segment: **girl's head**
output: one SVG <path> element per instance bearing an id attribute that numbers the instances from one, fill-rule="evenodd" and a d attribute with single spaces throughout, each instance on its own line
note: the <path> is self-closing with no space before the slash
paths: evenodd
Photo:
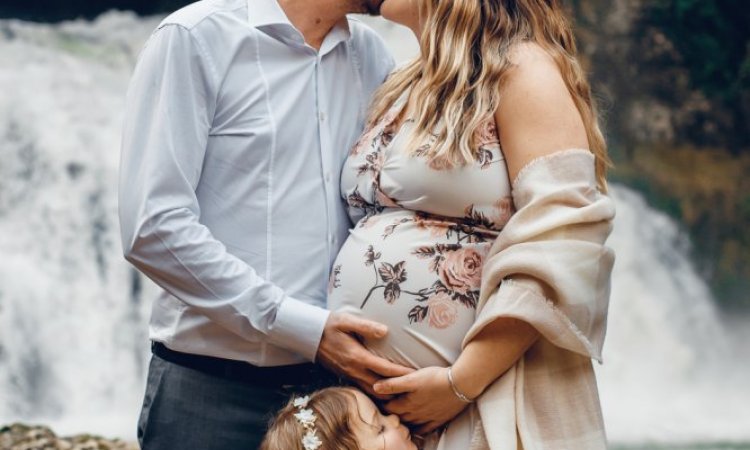
<path id="1" fill-rule="evenodd" d="M 375 96 L 370 122 L 382 117 L 404 89 L 411 88 L 411 99 L 416 108 L 412 117 L 415 121 L 413 143 L 422 142 L 434 133 L 435 141 L 427 155 L 450 164 L 464 164 L 475 160 L 473 135 L 489 114 L 494 114 L 501 102 L 501 87 L 505 76 L 512 67 L 511 51 L 518 43 L 529 42 L 537 44 L 553 57 L 582 118 L 586 129 L 590 148 L 597 160 L 597 176 L 601 190 L 606 190 L 605 174 L 609 162 L 604 139 L 599 127 L 589 85 L 577 59 L 575 39 L 560 0 L 385 0 L 380 9 L 384 17 L 412 28 L 420 40 L 421 53 L 419 57 L 390 77 Z"/>
<path id="2" fill-rule="evenodd" d="M 408 430 L 395 415 L 384 416 L 373 402 L 363 392 L 350 388 L 337 387 L 320 390 L 306 397 L 294 397 L 277 415 L 270 427 L 261 446 L 261 450 L 415 450 L 416 446 L 412 441 Z M 303 443 L 307 435 L 309 444 L 306 448 Z M 313 416 L 314 423 L 305 425 Z"/>

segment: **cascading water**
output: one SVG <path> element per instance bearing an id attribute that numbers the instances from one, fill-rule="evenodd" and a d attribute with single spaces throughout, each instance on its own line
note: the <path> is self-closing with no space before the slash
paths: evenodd
<path id="1" fill-rule="evenodd" d="M 689 243 L 670 218 L 648 207 L 641 195 L 623 187 L 617 187 L 612 191 L 618 207 L 615 230 L 609 243 L 617 252 L 604 361 L 604 365 L 597 367 L 606 423 L 610 437 L 619 442 L 641 442 L 646 441 L 684 443 L 699 441 L 721 441 L 740 442 L 750 440 L 750 352 L 742 343 L 741 328 L 723 322 L 715 308 L 708 288 L 686 257 Z"/>
<path id="2" fill-rule="evenodd" d="M 148 351 L 146 327 L 149 305 L 157 290 L 125 263 L 121 256 L 116 215 L 116 188 L 121 116 L 126 85 L 139 49 L 159 19 L 140 19 L 128 13 L 108 13 L 94 22 L 72 22 L 54 26 L 0 20 L 0 279 L 0 424 L 18 421 L 49 423 L 60 433 L 94 432 L 132 439 L 143 388 Z M 750 403 L 748 357 L 715 311 L 709 292 L 686 258 L 686 242 L 673 222 L 648 207 L 637 194 L 622 186 L 612 190 L 619 207 L 611 244 L 618 253 L 604 366 L 597 367 L 605 417 L 612 441 L 624 443 L 663 442 L 750 441 Z M 373 21 L 401 60 L 415 53 L 415 44 L 407 31 Z"/>
<path id="3" fill-rule="evenodd" d="M 55 27 L 9 22 L 0 22 L 0 225 L 0 422 L 19 420 L 51 422 L 64 428 L 131 435 L 147 355 L 146 312 L 149 288 L 121 258 L 116 215 L 116 181 L 119 153 L 119 133 L 125 88 L 137 52 L 156 22 L 139 20 L 128 14 L 111 14 L 92 24 L 81 22 Z"/>

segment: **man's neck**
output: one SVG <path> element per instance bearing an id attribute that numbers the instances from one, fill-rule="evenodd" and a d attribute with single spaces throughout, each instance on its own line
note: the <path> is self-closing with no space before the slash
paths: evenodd
<path id="1" fill-rule="evenodd" d="M 303 0 L 279 0 L 280 5 L 293 25 L 301 32 L 307 44 L 316 49 L 319 50 L 326 36 L 335 25 L 344 18 L 348 12 L 344 8 L 341 1 L 317 0 L 319 1 Z"/>

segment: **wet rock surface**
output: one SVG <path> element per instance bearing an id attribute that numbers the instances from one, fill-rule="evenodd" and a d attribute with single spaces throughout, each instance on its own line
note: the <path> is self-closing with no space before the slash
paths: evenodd
<path id="1" fill-rule="evenodd" d="M 68 437 L 58 437 L 50 428 L 43 426 L 15 424 L 0 427 L 0 450 L 138 450 L 138 445 L 115 439 L 107 439 L 99 436 L 84 434 Z"/>

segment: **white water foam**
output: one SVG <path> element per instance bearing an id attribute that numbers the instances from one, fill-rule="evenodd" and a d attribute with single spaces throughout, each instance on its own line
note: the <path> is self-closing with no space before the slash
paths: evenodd
<path id="1" fill-rule="evenodd" d="M 139 276 L 121 258 L 116 213 L 116 187 L 121 115 L 126 85 L 138 51 L 159 19 L 139 19 L 128 13 L 108 13 L 94 22 L 73 22 L 55 26 L 0 21 L 0 252 L 0 424 L 16 421 L 48 423 L 61 433 L 94 432 L 133 440 L 148 356 L 146 327 L 149 305 L 156 291 L 153 285 Z M 745 320 L 730 328 L 719 318 L 708 290 L 687 259 L 687 243 L 672 220 L 648 207 L 639 195 L 622 186 L 612 189 L 619 209 L 611 244 L 618 253 L 604 366 L 597 367 L 606 423 L 612 441 L 624 443 L 663 442 L 750 441 L 750 404 L 748 356 L 743 340 L 729 331 L 749 325 Z M 383 35 L 400 61 L 415 54 L 417 46 L 408 30 L 366 18 Z"/>
<path id="2" fill-rule="evenodd" d="M 748 326 L 747 322 L 730 325 L 720 318 L 708 289 L 687 257 L 688 241 L 668 216 L 649 208 L 641 196 L 626 188 L 618 187 L 612 192 L 618 207 L 614 233 L 609 243 L 617 252 L 604 362 L 597 370 L 608 433 L 613 441 L 676 443 L 721 441 L 728 442 L 746 442 L 750 436 L 750 354 L 739 338 L 742 326 Z"/>
<path id="3" fill-rule="evenodd" d="M 15 22 L 0 22 L 0 214 L 0 422 L 25 421 L 52 423 L 65 433 L 86 430 L 133 437 L 147 358 L 146 312 L 154 287 L 143 282 L 121 258 L 116 213 L 116 181 L 119 156 L 120 125 L 125 89 L 137 52 L 156 22 L 140 20 L 129 14 L 110 14 L 93 23 L 76 22 L 58 26 L 34 25 Z"/>

